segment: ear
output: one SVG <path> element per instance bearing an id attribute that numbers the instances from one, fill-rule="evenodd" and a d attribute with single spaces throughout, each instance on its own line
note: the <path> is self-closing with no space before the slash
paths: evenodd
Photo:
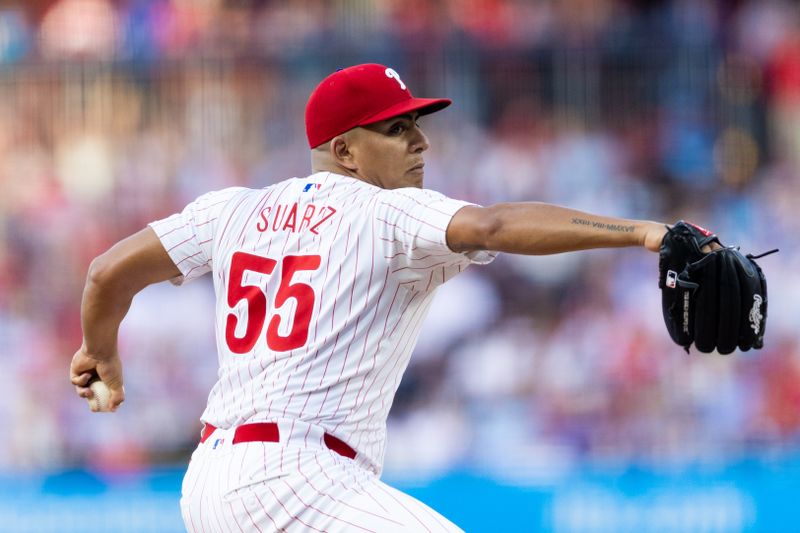
<path id="1" fill-rule="evenodd" d="M 351 149 L 350 142 L 350 138 L 345 134 L 334 137 L 330 142 L 330 154 L 334 161 L 349 170 L 356 171 L 358 167 L 354 159 L 354 155 Z"/>

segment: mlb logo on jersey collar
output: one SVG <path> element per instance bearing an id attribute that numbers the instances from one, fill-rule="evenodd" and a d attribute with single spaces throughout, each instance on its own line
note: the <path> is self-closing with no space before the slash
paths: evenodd
<path id="1" fill-rule="evenodd" d="M 219 438 L 221 439 L 216 439 L 213 444 L 212 449 L 216 450 L 218 446 L 224 443 L 225 441 L 225 439 L 223 439 Z"/>
<path id="2" fill-rule="evenodd" d="M 308 192 L 313 188 L 317 189 L 318 191 L 321 187 L 321 183 L 307 183 L 304 188 L 302 192 Z"/>

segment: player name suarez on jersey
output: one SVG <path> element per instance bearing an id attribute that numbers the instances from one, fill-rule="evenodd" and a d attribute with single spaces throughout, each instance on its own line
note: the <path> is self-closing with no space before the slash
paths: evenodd
<path id="1" fill-rule="evenodd" d="M 337 211 L 333 207 L 326 205 L 320 206 L 310 203 L 302 208 L 295 202 L 288 204 L 278 204 L 266 207 L 261 211 L 256 228 L 259 232 L 274 231 L 288 231 L 293 232 L 309 231 L 317 235 L 325 222 L 329 220 Z"/>

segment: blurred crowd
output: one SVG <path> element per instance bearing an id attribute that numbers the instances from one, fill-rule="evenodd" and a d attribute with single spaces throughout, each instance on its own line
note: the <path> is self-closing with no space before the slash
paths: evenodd
<path id="1" fill-rule="evenodd" d="M 724 241 L 756 254 L 779 246 L 782 252 L 762 260 L 771 288 L 766 348 L 727 356 L 685 353 L 670 341 L 662 324 L 655 255 L 639 250 L 605 250 L 544 257 L 501 256 L 489 267 L 473 267 L 440 289 L 390 415 L 387 470 L 395 475 L 437 473 L 463 465 L 547 480 L 587 461 L 620 466 L 642 463 L 664 465 L 709 464 L 797 451 L 800 444 L 800 298 L 797 203 L 800 199 L 800 7 L 791 1 L 629 0 L 251 0 L 41 0 L 18 5 L 0 2 L 0 363 L 0 431 L 0 470 L 35 470 L 84 465 L 107 470 L 186 461 L 199 435 L 198 419 L 216 372 L 212 285 L 205 279 L 177 288 L 164 283 L 140 293 L 120 333 L 120 348 L 126 371 L 127 403 L 114 415 L 91 415 L 68 384 L 68 361 L 81 342 L 79 306 L 89 261 L 123 236 L 174 212 L 205 191 L 236 185 L 261 187 L 310 170 L 302 117 L 306 97 L 319 80 L 335 68 L 369 60 L 393 65 L 418 96 L 447 96 L 456 100 L 452 108 L 420 122 L 433 144 L 426 157 L 426 186 L 478 204 L 524 200 L 550 202 L 607 215 L 670 221 L 685 217 L 718 232 Z"/>

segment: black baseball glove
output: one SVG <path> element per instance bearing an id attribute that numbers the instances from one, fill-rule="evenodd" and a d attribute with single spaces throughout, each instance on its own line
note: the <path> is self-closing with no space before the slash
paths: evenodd
<path id="1" fill-rule="evenodd" d="M 715 243 L 722 246 L 716 235 L 691 223 L 680 221 L 669 229 L 661 244 L 659 258 L 659 287 L 662 292 L 662 310 L 667 329 L 673 341 L 688 351 L 693 342 L 700 352 L 708 353 L 716 350 L 722 354 L 728 354 L 738 347 L 743 351 L 762 348 L 767 314 L 767 280 L 755 260 L 778 250 L 773 250 L 757 256 L 741 254 L 736 247 L 722 247 L 707 253 L 702 251 L 702 247 Z"/>

